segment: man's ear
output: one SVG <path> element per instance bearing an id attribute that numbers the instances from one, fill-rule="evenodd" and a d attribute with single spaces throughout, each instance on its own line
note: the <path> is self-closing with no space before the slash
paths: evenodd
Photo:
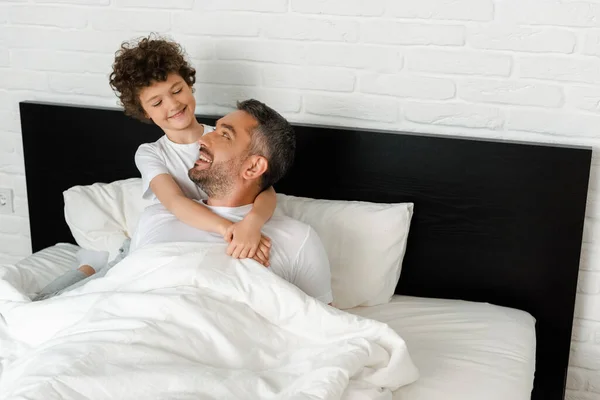
<path id="1" fill-rule="evenodd" d="M 260 178 L 266 171 L 268 167 L 268 162 L 266 158 L 262 156 L 256 155 L 252 155 L 245 161 L 244 166 L 242 173 L 242 177 L 247 180 L 255 180 Z"/>

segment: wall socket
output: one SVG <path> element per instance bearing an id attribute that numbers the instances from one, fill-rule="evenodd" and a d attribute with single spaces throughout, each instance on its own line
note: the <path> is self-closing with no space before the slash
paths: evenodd
<path id="1" fill-rule="evenodd" d="M 14 212 L 13 201 L 13 194 L 12 189 L 4 188 L 0 188 L 0 214 L 11 214 Z"/>

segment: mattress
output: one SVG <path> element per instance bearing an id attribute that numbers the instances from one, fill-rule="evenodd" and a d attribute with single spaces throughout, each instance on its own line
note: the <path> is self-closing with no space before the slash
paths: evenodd
<path id="1" fill-rule="evenodd" d="M 394 400 L 510 400 L 530 399 L 535 366 L 535 319 L 526 312 L 489 304 L 455 300 L 431 299 L 403 296 L 394 296 L 389 304 L 370 307 L 359 307 L 346 311 L 386 323 L 403 337 L 407 344 L 410 354 L 420 373 L 420 380 L 394 392 Z M 0 285 L 8 284 L 22 292 L 33 295 L 52 280 L 75 265 L 75 254 L 79 248 L 74 245 L 61 243 L 38 252 L 13 265 L 0 266 Z"/>
<path id="2" fill-rule="evenodd" d="M 535 319 L 526 312 L 484 303 L 478 303 L 454 300 L 430 299 L 395 295 L 390 303 L 371 307 L 359 307 L 348 311 L 355 314 L 385 322 L 403 337 L 406 342 L 411 356 L 420 371 L 419 381 L 395 391 L 393 400 L 523 400 L 530 399 L 535 369 Z"/>

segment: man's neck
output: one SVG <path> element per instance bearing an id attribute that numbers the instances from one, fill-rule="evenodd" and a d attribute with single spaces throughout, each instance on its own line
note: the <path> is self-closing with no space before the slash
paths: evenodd
<path id="1" fill-rule="evenodd" d="M 217 197 L 209 197 L 207 200 L 207 205 L 215 207 L 232 207 L 230 208 L 245 206 L 243 205 L 253 204 L 257 196 L 257 193 L 250 193 L 243 191 L 234 191 L 229 194 L 225 196 Z"/>

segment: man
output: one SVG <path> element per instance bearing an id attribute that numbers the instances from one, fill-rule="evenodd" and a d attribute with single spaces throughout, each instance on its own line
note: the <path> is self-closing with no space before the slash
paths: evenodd
<path id="1" fill-rule="evenodd" d="M 248 100 L 238 104 L 238 109 L 217 121 L 216 129 L 200 138 L 199 158 L 187 174 L 209 197 L 201 203 L 219 215 L 236 222 L 244 218 L 249 212 L 256 197 L 266 188 L 270 187 L 283 177 L 293 162 L 295 147 L 295 135 L 289 123 L 273 109 L 256 100 Z M 325 303 L 332 303 L 331 276 L 328 259 L 320 239 L 312 228 L 305 224 L 282 215 L 275 215 L 263 226 L 263 233 L 271 239 L 270 266 L 271 271 L 299 288 L 309 295 Z M 148 207 L 142 214 L 131 244 L 131 252 L 150 244 L 183 241 L 223 243 L 222 236 L 194 228 L 181 222 L 160 204 Z"/>

